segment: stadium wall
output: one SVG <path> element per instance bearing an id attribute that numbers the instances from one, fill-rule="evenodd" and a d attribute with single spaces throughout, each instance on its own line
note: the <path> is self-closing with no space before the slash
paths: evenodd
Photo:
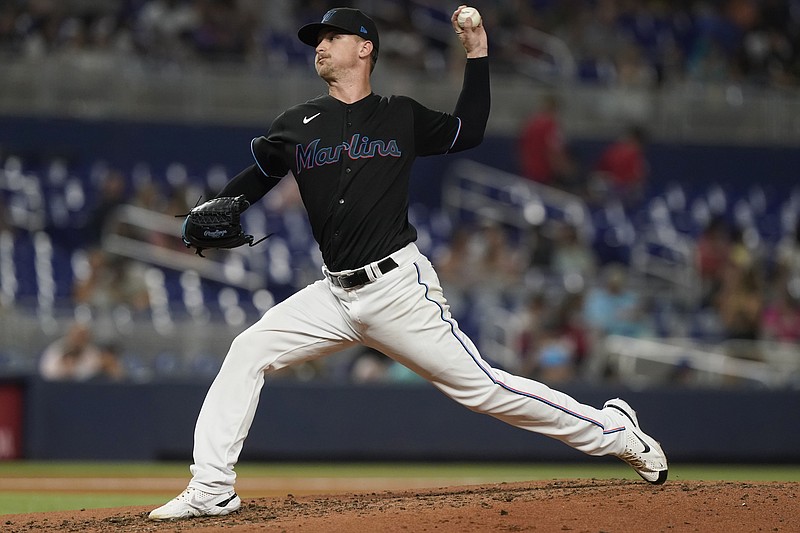
<path id="1" fill-rule="evenodd" d="M 246 443 L 243 460 L 580 461 L 588 457 L 556 441 L 523 431 L 461 407 L 428 384 L 360 386 L 270 381 L 262 392 L 261 404 Z M 33 379 L 24 382 L 23 458 L 38 460 L 190 460 L 194 422 L 209 384 L 183 382 L 138 384 L 54 383 Z M 615 387 L 572 385 L 563 390 L 585 403 L 598 406 L 611 397 L 622 396 L 635 406 L 646 430 L 660 439 L 673 462 L 800 462 L 800 426 L 790 423 L 793 413 L 800 413 L 800 395 L 795 392 L 694 390 L 676 388 L 644 391 L 634 391 Z"/>

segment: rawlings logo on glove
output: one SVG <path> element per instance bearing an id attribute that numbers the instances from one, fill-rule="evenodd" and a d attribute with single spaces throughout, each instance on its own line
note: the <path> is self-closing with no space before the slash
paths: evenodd
<path id="1" fill-rule="evenodd" d="M 271 234 L 264 237 L 254 242 L 254 237 L 245 233 L 240 221 L 240 216 L 250 205 L 243 194 L 237 197 L 223 197 L 212 199 L 194 207 L 186 216 L 182 229 L 182 239 L 187 247 L 194 247 L 198 255 L 205 257 L 202 253 L 204 249 L 227 248 L 233 248 L 247 244 L 251 247 L 268 238 Z"/>

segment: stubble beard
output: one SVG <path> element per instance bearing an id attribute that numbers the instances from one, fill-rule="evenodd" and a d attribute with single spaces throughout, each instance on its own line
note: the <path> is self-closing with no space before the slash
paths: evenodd
<path id="1" fill-rule="evenodd" d="M 315 68 L 317 73 L 320 78 L 329 83 L 335 79 L 334 68 L 328 63 L 329 59 L 328 59 L 322 63 L 318 61 L 315 62 Z"/>

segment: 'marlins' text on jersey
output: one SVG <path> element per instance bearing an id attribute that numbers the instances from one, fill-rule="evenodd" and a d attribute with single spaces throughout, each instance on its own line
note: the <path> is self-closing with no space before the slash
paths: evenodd
<path id="1" fill-rule="evenodd" d="M 338 162 L 344 152 L 351 159 L 372 158 L 376 156 L 383 157 L 401 157 L 402 153 L 394 139 L 388 141 L 380 140 L 371 140 L 356 133 L 349 141 L 345 140 L 341 144 L 328 147 L 319 147 L 320 139 L 315 139 L 305 146 L 297 144 L 296 149 L 297 172 L 299 173 L 303 170 Z"/>

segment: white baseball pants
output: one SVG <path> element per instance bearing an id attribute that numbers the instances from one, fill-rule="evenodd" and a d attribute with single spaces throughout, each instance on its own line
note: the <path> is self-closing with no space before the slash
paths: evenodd
<path id="1" fill-rule="evenodd" d="M 235 338 L 217 376 L 210 387 L 196 422 L 191 486 L 210 493 L 221 493 L 231 489 L 236 477 L 234 468 L 253 420 L 266 374 L 302 362 L 328 355 L 359 343 L 380 351 L 428 380 L 445 394 L 471 410 L 493 416 L 514 426 L 555 438 L 590 455 L 616 454 L 622 451 L 623 428 L 604 411 L 580 403 L 569 396 L 540 383 L 493 368 L 483 360 L 472 342 L 461 331 L 450 313 L 437 276 L 429 260 L 412 243 L 392 255 L 399 267 L 359 288 L 348 290 L 335 286 L 326 278 L 315 282 L 267 311 L 262 318 Z"/>

